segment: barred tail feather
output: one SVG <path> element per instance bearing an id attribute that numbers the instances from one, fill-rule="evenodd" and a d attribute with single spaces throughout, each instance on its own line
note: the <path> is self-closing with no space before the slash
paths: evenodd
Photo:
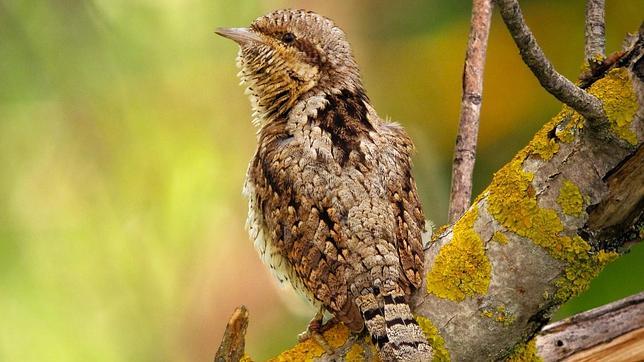
<path id="1" fill-rule="evenodd" d="M 393 294 L 381 295 L 368 294 L 360 297 L 359 305 L 364 317 L 366 327 L 374 343 L 380 351 L 380 356 L 383 361 L 431 361 L 431 349 L 424 335 L 412 314 L 409 306 L 406 302 L 404 295 L 397 295 Z"/>

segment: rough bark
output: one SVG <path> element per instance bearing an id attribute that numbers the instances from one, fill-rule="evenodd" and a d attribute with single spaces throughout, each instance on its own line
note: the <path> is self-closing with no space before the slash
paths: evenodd
<path id="1" fill-rule="evenodd" d="M 617 361 L 639 361 L 644 360 L 644 308 L 644 292 L 574 316 L 570 318 L 548 325 L 540 332 L 536 340 L 536 346 L 540 357 L 547 361 L 554 361 L 566 359 L 570 361 L 610 360 Z"/>
<path id="2" fill-rule="evenodd" d="M 589 63 L 600 62 L 604 59 L 605 55 L 605 0 L 586 0 L 585 27 L 585 56 Z"/>
<path id="3" fill-rule="evenodd" d="M 227 325 L 220 345 L 214 359 L 215 362 L 239 361 L 244 358 L 245 350 L 245 336 L 249 321 L 249 314 L 245 306 L 241 306 L 234 311 Z"/>

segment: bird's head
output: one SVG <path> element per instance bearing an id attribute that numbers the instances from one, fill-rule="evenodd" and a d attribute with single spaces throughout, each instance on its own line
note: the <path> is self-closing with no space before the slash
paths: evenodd
<path id="1" fill-rule="evenodd" d="M 315 13 L 303 10 L 277 10 L 257 19 L 247 28 L 219 28 L 215 33 L 238 42 L 240 48 L 238 63 L 241 69 L 240 76 L 248 86 L 248 92 L 260 122 L 276 117 L 291 108 L 302 95 L 312 91 L 337 94 L 345 90 L 354 93 L 363 92 L 358 68 L 352 54 L 350 46 L 343 31 L 330 20 Z"/>

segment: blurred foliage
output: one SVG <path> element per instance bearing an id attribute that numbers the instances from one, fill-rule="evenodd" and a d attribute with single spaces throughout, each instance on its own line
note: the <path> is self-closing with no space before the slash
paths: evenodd
<path id="1" fill-rule="evenodd" d="M 418 146 L 415 172 L 428 216 L 439 224 L 445 220 L 451 156 L 459 108 L 461 72 L 469 22 L 469 2 L 431 1 L 237 1 L 118 0 L 18 1 L 0 0 L 0 311 L 0 361 L 80 361 L 211 360 L 229 314 L 237 304 L 247 304 L 252 315 L 247 347 L 254 358 L 263 359 L 293 343 L 312 312 L 278 289 L 255 252 L 243 228 L 247 206 L 239 191 L 255 143 L 248 102 L 237 85 L 234 43 L 213 36 L 214 26 L 243 25 L 271 9 L 288 6 L 310 8 L 335 19 L 349 34 L 370 95 L 378 111 L 404 123 Z M 522 64 L 512 43 L 495 14 L 487 65 L 476 186 L 480 192 L 496 169 L 506 162 L 560 106 L 544 92 Z M 522 1 L 527 19 L 555 65 L 567 76 L 575 78 L 583 56 L 583 1 Z M 560 316 L 597 306 L 643 289 L 642 245 L 607 268 L 586 293 L 564 307 Z M 608 3 L 608 49 L 617 49 L 626 31 L 635 30 L 641 20 L 641 3 L 635 0 Z"/>

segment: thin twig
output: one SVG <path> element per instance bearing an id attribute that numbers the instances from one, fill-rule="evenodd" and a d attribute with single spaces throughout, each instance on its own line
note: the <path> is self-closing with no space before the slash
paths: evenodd
<path id="1" fill-rule="evenodd" d="M 477 138 L 479 127 L 480 112 L 482 100 L 483 76 L 492 10 L 492 0 L 473 0 L 473 7 L 469 37 L 463 72 L 463 91 L 461 103 L 459 130 L 457 136 L 453 163 L 449 213 L 448 214 L 449 222 L 452 223 L 459 219 L 469 206 L 471 200 L 472 186 L 472 178 L 475 161 Z"/>
<path id="2" fill-rule="evenodd" d="M 214 359 L 215 362 L 240 361 L 244 355 L 245 345 L 245 336 L 249 321 L 249 313 L 245 306 L 240 307 L 235 309 L 227 325 L 220 345 Z"/>
<path id="3" fill-rule="evenodd" d="M 519 50 L 522 58 L 545 89 L 559 100 L 577 111 L 590 121 L 593 126 L 607 123 L 602 104 L 597 98 L 575 85 L 569 80 L 557 72 L 548 60 L 525 22 L 517 0 L 497 0 L 496 4 L 500 9 L 501 15 Z"/>
<path id="4" fill-rule="evenodd" d="M 605 56 L 605 0 L 587 0 L 586 4 L 585 23 L 585 56 L 591 66 L 601 63 Z"/>

